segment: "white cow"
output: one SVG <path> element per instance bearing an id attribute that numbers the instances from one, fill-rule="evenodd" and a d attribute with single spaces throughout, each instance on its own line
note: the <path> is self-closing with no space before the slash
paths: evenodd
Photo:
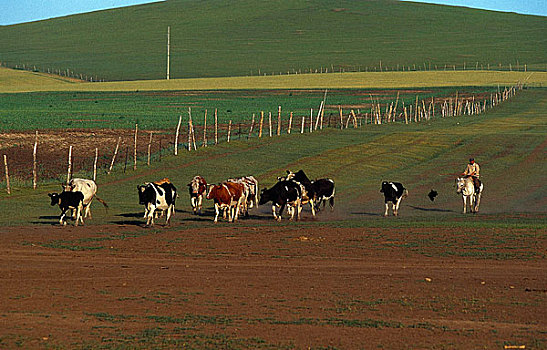
<path id="1" fill-rule="evenodd" d="M 107 208 L 109 207 L 103 200 L 96 195 L 97 191 L 97 187 L 96 183 L 92 180 L 79 178 L 72 178 L 66 186 L 63 187 L 65 191 L 75 192 L 79 191 L 84 195 L 83 204 L 84 213 L 83 214 L 83 218 L 91 217 L 90 206 L 94 198 L 95 198 Z"/>

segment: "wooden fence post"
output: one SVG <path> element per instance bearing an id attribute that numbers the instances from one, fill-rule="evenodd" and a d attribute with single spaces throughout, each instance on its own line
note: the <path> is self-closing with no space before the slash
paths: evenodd
<path id="1" fill-rule="evenodd" d="M 188 151 L 191 151 L 192 139 L 192 126 L 191 111 L 191 107 L 189 107 L 188 114 L 189 112 L 188 129 L 188 133 L 187 137 L 188 139 L 188 143 L 187 148 L 188 146 Z"/>
<path id="2" fill-rule="evenodd" d="M 174 146 L 174 155 L 177 156 L 178 154 L 178 140 L 180 128 L 182 120 L 182 116 L 180 114 L 176 130 Z"/>
<path id="3" fill-rule="evenodd" d="M 269 137 L 272 137 L 272 119 L 271 112 L 269 112 Z"/>
<path id="4" fill-rule="evenodd" d="M 310 109 L 310 123 L 309 132 L 312 133 L 313 131 L 313 109 L 314 108 Z"/>
<path id="5" fill-rule="evenodd" d="M 317 114 L 317 116 L 316 118 L 314 130 L 316 130 L 318 129 L 321 115 L 321 111 L 323 107 L 323 102 L 322 100 Z"/>
<path id="6" fill-rule="evenodd" d="M 290 134 L 291 133 L 291 129 L 293 117 L 293 112 L 290 112 L 289 122 L 287 132 L 287 134 Z"/>
<path id="7" fill-rule="evenodd" d="M 67 186 L 69 182 L 71 177 L 72 167 L 72 144 L 70 147 L 69 145 L 68 162 L 67 179 Z"/>
<path id="8" fill-rule="evenodd" d="M 215 108 L 215 112 L 214 116 L 215 122 L 215 145 L 219 144 L 218 143 L 218 123 L 217 108 Z"/>
<path id="9" fill-rule="evenodd" d="M 36 189 L 37 185 L 37 155 L 38 135 L 38 131 L 36 131 L 35 141 L 33 151 L 33 189 Z"/>
<path id="10" fill-rule="evenodd" d="M 138 169 L 137 168 L 137 143 L 138 129 L 138 125 L 137 123 L 135 127 L 134 144 L 134 170 Z"/>
<path id="11" fill-rule="evenodd" d="M 342 109 L 340 104 L 338 107 L 339 111 L 340 123 L 340 128 L 343 129 L 343 114 Z"/>
<path id="12" fill-rule="evenodd" d="M 250 137 L 251 137 L 254 126 L 255 120 L 255 115 L 253 112 L 252 119 L 248 135 L 248 139 L 250 139 Z"/>
<path id="13" fill-rule="evenodd" d="M 280 136 L 281 130 L 281 106 L 278 106 L 278 114 L 277 131 L 277 136 Z"/>
<path id="14" fill-rule="evenodd" d="M 231 136 L 231 132 L 232 120 L 229 120 L 228 130 L 227 135 L 227 141 L 229 144 Z"/>
<path id="15" fill-rule="evenodd" d="M 302 116 L 301 129 L 301 134 L 305 133 L 304 132 L 305 126 L 305 115 Z"/>
<path id="16" fill-rule="evenodd" d="M 264 117 L 264 113 L 265 112 L 261 111 L 261 115 L 259 129 L 259 133 L 258 137 L 260 138 L 262 137 L 263 125 Z"/>
<path id="17" fill-rule="evenodd" d="M 95 151 L 95 156 L 93 170 L 93 181 L 96 181 L 97 169 L 98 153 L 98 148 L 96 148 Z"/>
<path id="18" fill-rule="evenodd" d="M 416 123 L 418 119 L 417 120 L 418 116 L 418 97 L 416 94 L 415 110 L 414 118 L 414 122 Z"/>
<path id="19" fill-rule="evenodd" d="M 354 128 L 357 128 L 357 120 L 356 116 L 353 109 L 352 111 L 351 109 L 351 115 L 353 119 Z"/>
<path id="20" fill-rule="evenodd" d="M 397 110 L 399 98 L 399 94 L 400 92 L 398 91 L 396 100 L 395 105 L 393 112 L 394 114 L 394 119 L 397 119 L 395 117 L 397 113 Z M 397 120 L 393 120 L 395 121 Z"/>
<path id="21" fill-rule="evenodd" d="M 128 145 L 126 145 L 125 156 L 124 168 L 123 173 L 125 174 L 127 168 L 128 156 Z"/>
<path id="22" fill-rule="evenodd" d="M 108 172 L 108 174 L 110 174 L 113 168 L 114 163 L 117 155 L 121 140 L 121 135 L 118 139 L 116 146 L 111 162 Z"/>
<path id="23" fill-rule="evenodd" d="M 147 166 L 150 166 L 151 152 L 151 148 L 153 132 L 150 132 L 149 142 L 148 144 L 147 161 Z"/>
<path id="24" fill-rule="evenodd" d="M 202 147 L 207 147 L 207 132 L 206 134 L 207 128 L 207 109 L 205 110 L 204 123 L 204 128 L 203 139 L 203 143 Z"/>
<path id="25" fill-rule="evenodd" d="M 11 194 L 11 190 L 9 178 L 9 173 L 8 169 L 7 156 L 4 154 L 3 156 L 5 168 L 6 187 L 7 193 L 10 194 Z"/>

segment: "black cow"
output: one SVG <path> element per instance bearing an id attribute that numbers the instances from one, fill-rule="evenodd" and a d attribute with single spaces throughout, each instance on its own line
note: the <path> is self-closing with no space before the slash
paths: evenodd
<path id="1" fill-rule="evenodd" d="M 314 195 L 315 204 L 315 208 L 318 212 L 320 209 L 320 205 L 323 204 L 323 210 L 328 200 L 332 212 L 334 205 L 335 185 L 333 180 L 327 178 L 325 179 L 320 179 L 313 181 L 311 185 Z"/>
<path id="2" fill-rule="evenodd" d="M 139 203 L 145 206 L 145 216 L 147 219 L 146 226 L 154 226 L 154 211 L 157 209 L 167 211 L 166 218 L 166 225 L 170 225 L 170 219 L 176 210 L 174 208 L 177 195 L 175 186 L 171 182 L 166 182 L 159 185 L 152 183 L 147 183 L 144 185 L 138 185 L 137 187 L 139 195 Z"/>
<path id="3" fill-rule="evenodd" d="M 61 209 L 60 224 L 64 226 L 67 224 L 64 220 L 67 210 L 72 209 L 76 210 L 76 217 L 75 226 L 78 226 L 79 219 L 83 225 L 84 224 L 82 212 L 84 208 L 83 202 L 84 200 L 84 195 L 81 191 L 72 192 L 68 191 L 64 191 L 61 193 L 49 193 L 48 195 L 51 199 L 51 206 L 58 204 L 60 209 Z"/>
<path id="4" fill-rule="evenodd" d="M 406 188 L 402 184 L 398 182 L 393 182 L 383 181 L 382 186 L 380 192 L 384 194 L 385 200 L 385 211 L 384 216 L 388 216 L 388 203 L 391 202 L 392 204 L 393 215 L 397 217 L 400 203 L 402 199 L 408 196 L 408 192 Z"/>
<path id="5" fill-rule="evenodd" d="M 281 221 L 281 215 L 285 206 L 288 206 L 287 210 L 289 215 L 291 215 L 290 220 L 294 219 L 295 211 L 297 214 L 297 219 L 300 220 L 301 207 L 303 190 L 303 186 L 293 181 L 288 181 L 284 180 L 277 183 L 270 189 L 265 188 L 261 191 L 259 204 L 262 205 L 272 201 L 272 210 L 274 218 L 278 221 Z M 279 208 L 279 216 L 276 212 L 276 208 Z"/>
<path id="6" fill-rule="evenodd" d="M 316 195 L 314 189 L 314 187 L 312 183 L 306 175 L 303 170 L 299 170 L 298 172 L 294 173 L 287 169 L 287 176 L 284 178 L 279 178 L 277 179 L 289 180 L 294 181 L 300 184 L 304 187 L 304 192 L 302 195 L 302 205 L 309 203 L 312 211 L 312 216 L 316 216 L 315 209 L 316 209 L 315 202 Z"/>

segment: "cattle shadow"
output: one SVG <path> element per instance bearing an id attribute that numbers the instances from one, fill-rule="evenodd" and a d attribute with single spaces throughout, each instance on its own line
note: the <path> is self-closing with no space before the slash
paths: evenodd
<path id="1" fill-rule="evenodd" d="M 144 219 L 139 221 L 135 220 L 125 220 L 111 221 L 111 223 L 118 225 L 124 225 L 131 226 L 135 226 L 144 228 L 146 223 L 146 222 Z"/>
<path id="2" fill-rule="evenodd" d="M 365 216 L 380 217 L 384 215 L 381 213 L 362 212 L 361 212 L 352 212 L 349 214 L 354 215 Z"/>
<path id="3" fill-rule="evenodd" d="M 143 217 L 143 212 L 138 212 L 140 213 L 125 213 L 117 214 L 116 216 L 128 218 L 132 218 Z"/>
<path id="4" fill-rule="evenodd" d="M 59 225 L 59 221 L 60 215 L 46 215 L 42 216 L 39 216 L 38 219 L 39 220 L 31 221 L 32 224 L 41 225 L 47 225 L 52 226 Z M 65 219 L 68 221 L 72 221 L 72 219 L 68 217 Z"/>
<path id="5" fill-rule="evenodd" d="M 447 209 L 431 208 L 426 208 L 409 205 L 407 206 L 409 207 L 416 210 L 427 212 L 454 212 L 454 210 Z"/>

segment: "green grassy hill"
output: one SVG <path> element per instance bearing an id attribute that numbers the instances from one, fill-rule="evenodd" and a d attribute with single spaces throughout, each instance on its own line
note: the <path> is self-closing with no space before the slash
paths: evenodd
<path id="1" fill-rule="evenodd" d="M 111 80 L 158 79 L 166 75 L 166 26 L 171 26 L 171 78 L 250 75 L 322 70 L 380 70 L 380 60 L 383 69 L 444 69 L 445 65 L 469 68 L 508 68 L 510 63 L 512 69 L 545 70 L 547 45 L 544 35 L 547 29 L 545 17 L 520 15 L 455 7 L 392 1 L 357 1 L 297 0 L 255 1 L 248 0 L 220 1 L 169 0 L 164 2 L 77 15 L 43 21 L 0 27 L 0 61 L 10 66 L 21 66 L 46 72 L 55 69 Z"/>

